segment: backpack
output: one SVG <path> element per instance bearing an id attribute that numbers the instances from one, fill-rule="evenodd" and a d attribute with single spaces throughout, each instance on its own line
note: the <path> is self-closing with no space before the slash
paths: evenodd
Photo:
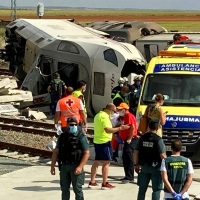
<path id="1" fill-rule="evenodd" d="M 51 94 L 55 94 L 61 96 L 62 96 L 63 87 L 63 83 L 62 80 L 58 79 L 55 79 L 51 81 Z"/>
<path id="2" fill-rule="evenodd" d="M 152 119 L 153 121 L 157 119 L 159 122 L 159 106 L 154 105 L 156 104 L 152 104 L 150 105 L 149 106 L 148 111 L 148 115 L 147 113 L 148 118 Z"/>

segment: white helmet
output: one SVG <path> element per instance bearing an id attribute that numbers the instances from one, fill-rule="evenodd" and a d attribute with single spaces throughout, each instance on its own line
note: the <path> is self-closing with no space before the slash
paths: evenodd
<path id="1" fill-rule="evenodd" d="M 123 78 L 121 76 L 118 81 L 119 84 L 123 84 L 125 82 Z"/>
<path id="2" fill-rule="evenodd" d="M 128 78 L 127 77 L 123 77 L 124 81 L 124 82 L 128 82 Z"/>

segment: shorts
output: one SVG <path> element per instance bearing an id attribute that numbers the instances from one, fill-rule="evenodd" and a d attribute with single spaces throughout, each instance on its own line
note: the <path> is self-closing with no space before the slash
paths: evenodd
<path id="1" fill-rule="evenodd" d="M 112 160 L 113 155 L 112 146 L 111 148 L 111 143 L 110 141 L 102 144 L 94 144 L 95 152 L 95 160 L 110 161 Z"/>

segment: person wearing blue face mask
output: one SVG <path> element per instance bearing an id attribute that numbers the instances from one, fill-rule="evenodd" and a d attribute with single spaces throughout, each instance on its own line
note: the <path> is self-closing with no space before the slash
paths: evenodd
<path id="1" fill-rule="evenodd" d="M 75 192 L 75 200 L 84 200 L 82 188 L 82 185 L 84 185 L 85 178 L 85 174 L 83 170 L 84 165 L 87 163 L 89 156 L 89 145 L 88 141 L 86 137 L 83 133 L 81 127 L 78 126 L 78 122 L 75 117 L 71 117 L 67 119 L 67 126 L 66 131 L 59 136 L 56 147 L 53 151 L 51 167 L 51 174 L 55 176 L 55 165 L 58 158 L 60 174 L 60 182 L 62 194 L 62 200 L 70 200 L 70 186 L 72 182 L 74 194 Z"/>
<path id="2" fill-rule="evenodd" d="M 117 93 L 113 99 L 113 103 L 116 107 L 120 105 L 121 103 L 125 103 L 129 104 L 129 93 L 130 91 L 128 86 L 123 86 L 120 91 L 120 92 Z"/>

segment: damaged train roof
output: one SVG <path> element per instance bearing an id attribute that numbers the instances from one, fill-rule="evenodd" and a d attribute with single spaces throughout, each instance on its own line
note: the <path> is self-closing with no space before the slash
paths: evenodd
<path id="1" fill-rule="evenodd" d="M 75 47 L 66 47 L 64 44 L 60 46 L 60 41 L 68 41 L 72 43 L 75 43 L 86 51 L 90 58 L 93 56 L 93 48 L 96 49 L 99 45 L 103 46 L 108 47 L 112 46 L 113 49 L 123 54 L 125 60 L 137 60 L 143 64 L 146 62 L 145 60 L 137 48 L 133 46 L 125 45 L 116 41 L 109 39 L 101 34 L 71 22 L 67 20 L 49 19 L 19 19 L 7 25 L 7 30 L 11 29 L 15 27 L 16 28 L 15 32 L 19 35 L 33 44 L 34 44 L 40 48 L 47 49 L 49 50 L 51 48 L 58 50 L 58 48 L 68 48 L 69 51 L 75 51 L 71 53 L 78 51 Z"/>
<path id="2" fill-rule="evenodd" d="M 130 21 L 132 22 L 111 21 L 101 21 L 99 22 L 94 22 L 87 25 L 87 26 L 98 30 L 103 31 L 110 34 L 111 36 L 115 37 L 119 37 L 124 38 L 124 39 L 125 42 L 134 43 L 132 42 L 142 37 L 149 35 L 155 35 L 166 32 L 168 31 L 165 28 L 158 24 L 154 22 Z"/>

